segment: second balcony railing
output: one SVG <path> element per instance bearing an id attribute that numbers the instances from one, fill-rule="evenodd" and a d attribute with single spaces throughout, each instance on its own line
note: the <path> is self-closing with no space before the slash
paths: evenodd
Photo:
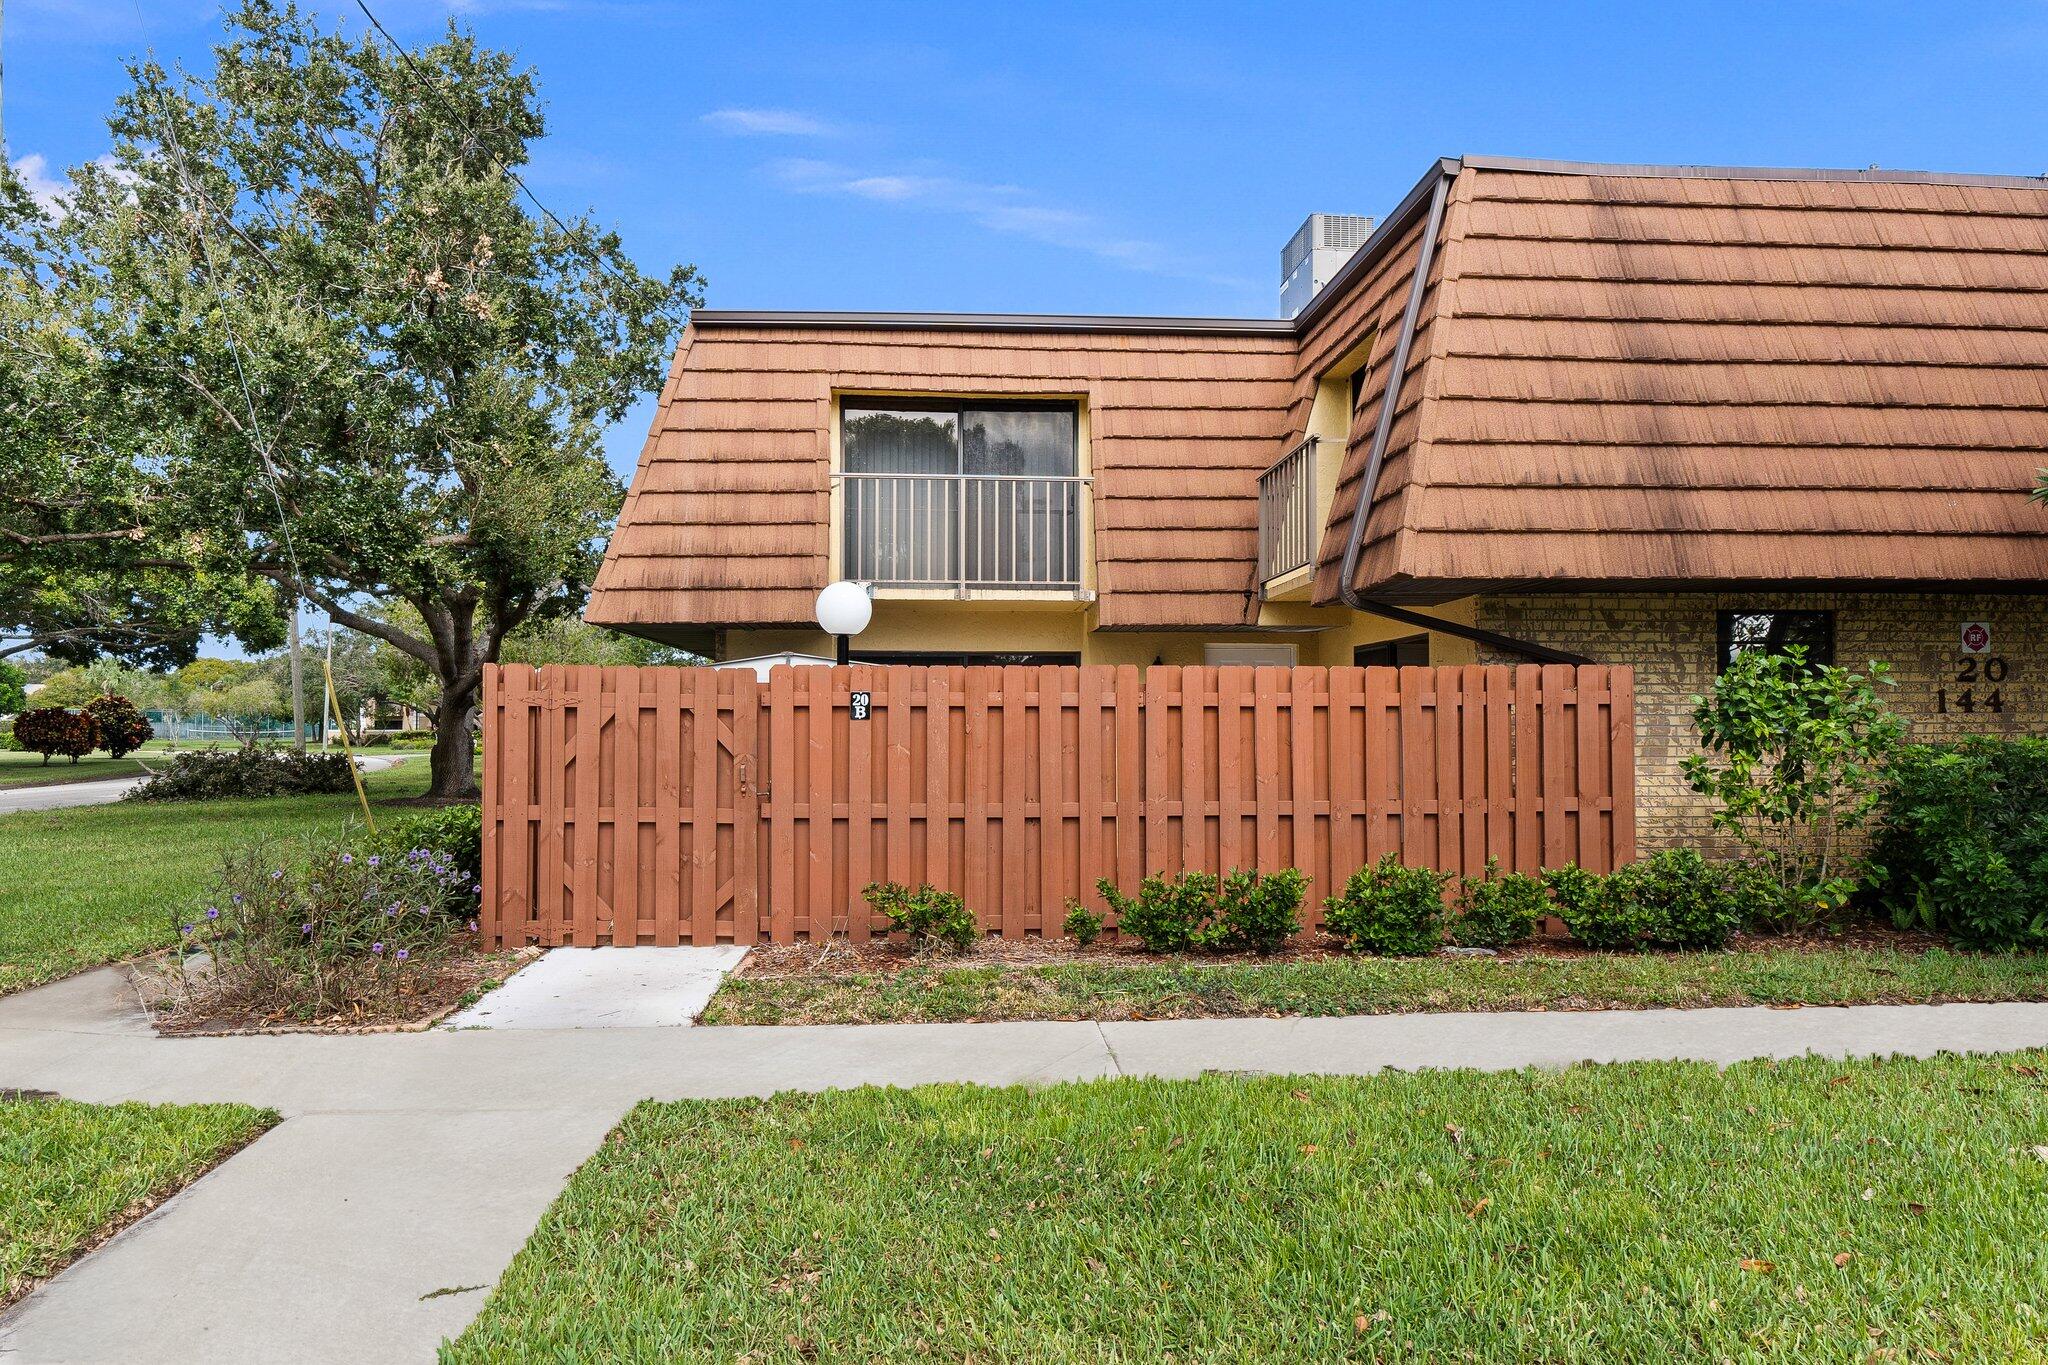
<path id="1" fill-rule="evenodd" d="M 1317 437 L 1306 437 L 1259 476 L 1259 578 L 1264 583 L 1311 564 L 1319 538 L 1316 457 Z"/>
<path id="2" fill-rule="evenodd" d="M 1071 476 L 1044 476 L 845 473 L 838 475 L 843 491 L 843 572 L 846 577 L 882 586 L 918 589 L 1079 591 L 1083 579 L 1080 545 L 1081 513 L 1089 479 Z"/>

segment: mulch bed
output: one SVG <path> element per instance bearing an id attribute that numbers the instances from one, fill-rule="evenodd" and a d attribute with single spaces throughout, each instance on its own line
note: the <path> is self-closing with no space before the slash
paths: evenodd
<path id="1" fill-rule="evenodd" d="M 400 996 L 314 1020 L 296 1019 L 288 1008 L 264 1003 L 180 1002 L 171 974 L 181 970 L 175 955 L 167 954 L 131 966 L 134 981 L 159 1035 L 183 1037 L 288 1034 L 361 1034 L 423 1031 L 435 1025 L 536 958 L 539 948 L 502 952 L 458 950 L 445 959 L 432 974 L 419 973 Z"/>
<path id="2" fill-rule="evenodd" d="M 1069 939 L 1007 939 L 987 937 L 963 953 L 917 953 L 901 939 L 844 940 L 754 945 L 733 975 L 766 978 L 888 976 L 913 967 L 991 967 L 1024 968 L 1061 965 L 1122 966 L 1299 962 L 1351 956 L 1336 940 L 1319 936 L 1264 957 L 1249 953 L 1170 955 L 1148 952 L 1138 945 L 1103 941 L 1084 949 Z M 1809 952 L 1889 948 L 1910 954 L 1948 946 L 1939 935 L 1866 923 L 1831 933 L 1812 932 L 1777 935 L 1737 934 L 1727 946 L 1730 952 L 1798 951 Z M 1524 946 L 1500 952 L 1494 960 L 1563 959 L 1610 956 L 1580 947 L 1563 938 L 1540 938 Z"/>

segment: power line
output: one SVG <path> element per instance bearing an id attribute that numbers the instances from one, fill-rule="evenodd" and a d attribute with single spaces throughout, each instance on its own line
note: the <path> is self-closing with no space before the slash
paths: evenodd
<path id="1" fill-rule="evenodd" d="M 363 0 L 355 0 L 357 7 L 375 30 L 396 53 L 422 89 L 460 126 L 470 139 L 525 196 L 561 234 L 572 239 L 577 236 L 531 189 L 513 167 L 492 151 L 458 109 L 444 99 L 432 80 L 411 54 L 391 33 Z M 597 253 L 594 257 L 601 271 L 605 265 L 605 258 Z"/>

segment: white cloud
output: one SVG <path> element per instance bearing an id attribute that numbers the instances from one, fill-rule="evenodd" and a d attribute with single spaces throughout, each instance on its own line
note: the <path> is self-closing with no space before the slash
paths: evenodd
<path id="1" fill-rule="evenodd" d="M 700 122 L 724 132 L 741 135 L 797 136 L 833 136 L 839 131 L 836 127 L 812 116 L 796 111 L 775 109 L 723 108 L 703 115 Z"/>
<path id="2" fill-rule="evenodd" d="M 785 158 L 769 164 L 770 173 L 785 187 L 798 193 L 836 195 L 964 217 L 991 231 L 1015 235 L 1047 245 L 1078 251 L 1136 270 L 1244 288 L 1245 280 L 1208 273 L 1160 243 L 1118 234 L 1088 213 L 1044 201 L 1028 189 L 1013 184 L 979 182 L 941 175 L 860 173 L 828 162 L 804 158 Z"/>
<path id="3" fill-rule="evenodd" d="M 51 175 L 46 157 L 39 153 L 29 153 L 12 162 L 12 169 L 22 181 L 37 204 L 46 212 L 56 214 L 62 213 L 70 185 L 68 179 Z"/>

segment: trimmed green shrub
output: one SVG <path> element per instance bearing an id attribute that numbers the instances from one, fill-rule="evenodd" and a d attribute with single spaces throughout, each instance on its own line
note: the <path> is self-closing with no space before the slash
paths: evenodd
<path id="1" fill-rule="evenodd" d="M 1124 896 L 1107 877 L 1098 880 L 1097 888 L 1117 915 L 1118 933 L 1136 938 L 1147 950 L 1160 953 L 1177 953 L 1205 945 L 1201 937 L 1214 913 L 1220 881 L 1213 873 L 1185 872 L 1173 878 L 1157 873 L 1144 878 L 1136 898 Z"/>
<path id="2" fill-rule="evenodd" d="M 1069 900 L 1067 912 L 1062 924 L 1063 932 L 1083 948 L 1091 946 L 1101 935 L 1105 922 L 1102 915 L 1089 909 L 1076 901 Z"/>
<path id="3" fill-rule="evenodd" d="M 1525 941 L 1533 935 L 1539 918 L 1549 910 L 1549 900 L 1543 883 L 1534 876 L 1500 870 L 1497 859 L 1489 858 L 1482 878 L 1463 878 L 1455 904 L 1455 914 L 1450 923 L 1450 935 L 1455 942 L 1466 947 L 1506 948 Z"/>
<path id="4" fill-rule="evenodd" d="M 438 854 L 450 863 L 458 875 L 448 888 L 445 909 L 466 917 L 475 913 L 481 894 L 482 854 L 481 809 L 475 804 L 461 804 L 414 812 L 384 825 L 367 844 L 368 850 L 387 857 L 403 857 L 422 852 Z"/>
<path id="5" fill-rule="evenodd" d="M 1946 933 L 1967 946 L 1986 948 L 2048 947 L 2048 738 L 2003 739 L 1979 736 L 1948 744 L 1906 746 L 1896 755 L 1881 789 L 1870 857 L 1869 885 L 1898 926 Z"/>
<path id="6" fill-rule="evenodd" d="M 96 745 L 118 759 L 138 749 L 155 735 L 153 726 L 144 714 L 125 696 L 108 693 L 95 698 L 82 709 L 93 721 L 97 730 Z"/>
<path id="7" fill-rule="evenodd" d="M 1354 871 L 1342 892 L 1325 900 L 1324 915 L 1326 928 L 1353 950 L 1393 956 L 1412 956 L 1433 953 L 1442 945 L 1444 920 L 1443 891 L 1451 875 L 1431 868 L 1402 866 L 1391 852 L 1371 866 Z"/>
<path id="8" fill-rule="evenodd" d="M 1712 863 L 1692 849 L 1669 849 L 1619 868 L 1606 877 L 1605 895 L 1632 900 L 1640 910 L 1648 944 L 1655 947 L 1686 949 L 1719 948 L 1742 925 L 1742 910 L 1730 890 L 1729 865 Z"/>
<path id="9" fill-rule="evenodd" d="M 1201 946 L 1227 950 L 1249 950 L 1265 956 L 1277 950 L 1301 928 L 1297 914 L 1308 885 L 1308 877 L 1298 869 L 1288 868 L 1264 874 L 1247 870 L 1232 870 L 1220 882 L 1212 921 L 1197 934 Z"/>
<path id="10" fill-rule="evenodd" d="M 961 952 L 973 944 L 980 932 L 974 915 L 968 911 L 961 896 L 923 884 L 913 889 L 894 883 L 870 883 L 861 893 L 871 908 L 887 917 L 895 929 L 904 933 L 913 948 L 923 952 L 939 942 Z"/>
<path id="11" fill-rule="evenodd" d="M 1590 949 L 1635 950 L 1646 948 L 1699 949 L 1720 948 L 1745 920 L 1743 888 L 1756 886 L 1757 870 L 1743 865 L 1711 862 L 1692 849 L 1668 849 L 1599 877 L 1571 865 L 1545 874 L 1544 881 L 1572 936 Z"/>
<path id="12" fill-rule="evenodd" d="M 97 729 L 91 716 L 55 707 L 28 709 L 16 718 L 13 732 L 16 741 L 23 750 L 40 754 L 45 765 L 54 756 L 68 756 L 74 764 L 97 748 Z"/>
<path id="13" fill-rule="evenodd" d="M 1589 949 L 1639 949 L 1647 938 L 1639 907 L 1633 901 L 1610 899 L 1606 894 L 1605 878 L 1572 864 L 1544 871 L 1541 879 L 1571 936 Z"/>
<path id="14" fill-rule="evenodd" d="M 340 753 L 296 753 L 284 748 L 238 747 L 230 749 L 193 751 L 175 755 L 168 764 L 125 794 L 123 800 L 152 801 L 198 800 L 342 793 L 354 790 L 349 761 Z"/>

